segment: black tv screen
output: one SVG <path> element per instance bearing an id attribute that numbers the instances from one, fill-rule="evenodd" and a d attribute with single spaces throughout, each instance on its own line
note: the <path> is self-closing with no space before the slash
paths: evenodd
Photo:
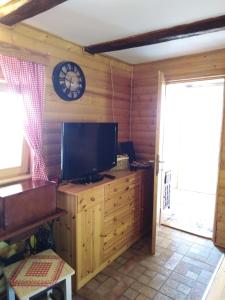
<path id="1" fill-rule="evenodd" d="M 92 175 L 109 169 L 117 165 L 117 147 L 118 125 L 117 123 L 63 123 L 62 127 L 61 146 L 61 174 L 62 180 L 70 180 Z"/>

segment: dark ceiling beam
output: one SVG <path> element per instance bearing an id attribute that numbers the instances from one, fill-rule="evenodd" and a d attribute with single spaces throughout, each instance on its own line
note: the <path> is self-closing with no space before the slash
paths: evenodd
<path id="1" fill-rule="evenodd" d="M 149 45 L 156 44 L 164 42 L 196 36 L 208 33 L 219 31 L 225 29 L 225 15 L 223 15 L 218 17 L 206 19 L 199 21 L 159 30 L 153 31 L 146 33 L 119 39 L 107 42 L 91 45 L 84 48 L 86 52 L 93 54 L 98 53 L 108 52 L 127 49 Z"/>
<path id="2" fill-rule="evenodd" d="M 48 10 L 68 0 L 28 0 L 24 2 L 25 1 L 18 0 L 14 0 L 0 7 L 0 23 L 10 26 L 14 25 L 19 22 L 26 19 L 30 18 L 38 14 Z"/>

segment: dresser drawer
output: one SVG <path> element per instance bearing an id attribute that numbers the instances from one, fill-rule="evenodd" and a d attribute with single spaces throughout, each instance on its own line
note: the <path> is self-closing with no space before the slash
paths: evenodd
<path id="1" fill-rule="evenodd" d="M 139 200 L 140 198 L 140 186 L 135 184 L 131 187 L 129 187 L 129 190 L 120 192 L 114 194 L 108 195 L 108 196 L 105 200 L 105 208 L 104 206 L 105 212 L 104 210 L 105 216 L 106 216 L 112 213 L 118 209 L 123 207 L 123 206 L 127 205 L 131 202 L 135 202 Z"/>
<path id="2" fill-rule="evenodd" d="M 102 201 L 104 201 L 104 187 L 100 187 L 79 193 L 77 197 L 77 211 L 79 212 L 83 210 L 87 209 L 93 206 Z"/>
<path id="3" fill-rule="evenodd" d="M 113 216 L 109 216 L 105 218 L 104 223 L 103 238 L 104 236 L 104 247 L 105 249 L 111 246 L 112 245 L 119 239 L 131 230 L 135 230 L 137 229 L 140 233 L 140 213 L 134 203 L 130 203 L 130 205 L 119 212 Z"/>
<path id="4" fill-rule="evenodd" d="M 117 241 L 123 237 L 126 237 L 127 232 L 131 231 L 133 226 L 133 221 L 131 217 L 132 216 L 128 217 L 123 221 L 123 223 L 118 226 L 112 231 L 107 234 L 104 235 L 104 249 L 106 249 L 114 245 Z"/>
<path id="5" fill-rule="evenodd" d="M 104 218 L 104 229 L 103 231 L 105 235 L 109 234 L 109 233 L 114 231 L 117 227 L 121 226 L 128 219 L 134 214 L 135 207 L 133 203 L 130 203 L 129 206 L 124 207 L 123 209 L 119 210 L 113 214 L 109 215 Z"/>
<path id="6" fill-rule="evenodd" d="M 105 190 L 106 198 L 112 196 L 110 195 L 116 194 L 122 192 L 126 192 L 130 190 L 133 186 L 138 184 L 140 179 L 140 178 L 139 174 L 134 174 L 127 177 L 117 180 L 116 181 L 109 184 L 105 187 Z"/>
<path id="7" fill-rule="evenodd" d="M 113 242 L 108 244 L 108 247 L 104 247 L 103 254 L 103 259 L 106 260 L 113 256 L 118 252 L 124 247 L 127 248 L 140 237 L 140 231 L 139 224 L 134 224 L 133 229 L 132 227 L 129 231 L 129 228 L 125 235 L 118 236 L 118 237 L 113 240 Z"/>

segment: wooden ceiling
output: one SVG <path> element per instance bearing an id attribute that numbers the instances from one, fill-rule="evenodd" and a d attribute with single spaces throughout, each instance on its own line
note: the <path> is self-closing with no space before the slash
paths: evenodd
<path id="1" fill-rule="evenodd" d="M 207 19 L 191 23 L 154 31 L 129 37 L 111 41 L 92 45 L 85 47 L 85 51 L 93 54 L 107 52 L 115 51 L 133 48 L 165 42 L 174 40 L 179 39 L 210 33 L 225 29 L 225 15 L 223 15 L 218 17 Z"/>
<path id="2" fill-rule="evenodd" d="M 26 19 L 30 18 L 40 13 L 48 10 L 68 0 L 12 0 L 1 6 L 0 7 L 0 23 L 10 26 L 14 25 L 19 22 Z"/>

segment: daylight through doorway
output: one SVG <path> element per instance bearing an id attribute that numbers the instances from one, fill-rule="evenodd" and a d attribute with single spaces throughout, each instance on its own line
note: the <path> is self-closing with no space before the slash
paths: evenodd
<path id="1" fill-rule="evenodd" d="M 213 80 L 196 81 L 181 83 L 166 84 L 166 95 L 165 100 L 162 104 L 163 128 L 163 132 L 161 140 L 161 154 L 163 162 L 161 170 L 162 174 L 161 195 L 161 223 L 176 228 L 202 236 L 212 238 L 217 184 L 222 119 L 224 87 L 224 79 L 215 79 Z"/>

